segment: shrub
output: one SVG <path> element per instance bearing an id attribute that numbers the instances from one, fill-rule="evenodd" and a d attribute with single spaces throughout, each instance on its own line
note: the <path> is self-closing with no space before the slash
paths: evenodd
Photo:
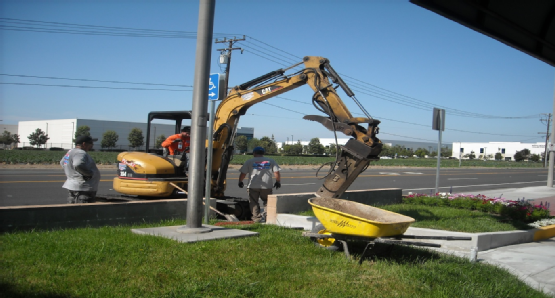
<path id="1" fill-rule="evenodd" d="M 523 199 L 515 201 L 501 198 L 491 198 L 481 195 L 448 194 L 444 193 L 435 195 L 411 194 L 403 198 L 403 203 L 418 205 L 441 206 L 448 206 L 454 208 L 473 210 L 477 210 L 483 212 L 497 214 L 510 219 L 526 222 L 533 222 L 550 217 L 549 205 L 540 204 L 536 206 L 530 202 Z"/>

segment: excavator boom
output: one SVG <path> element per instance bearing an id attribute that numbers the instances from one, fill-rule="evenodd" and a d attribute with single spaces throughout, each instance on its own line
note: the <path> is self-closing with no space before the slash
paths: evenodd
<path id="1" fill-rule="evenodd" d="M 381 151 L 382 143 L 377 137 L 379 120 L 371 118 L 353 117 L 349 110 L 338 95 L 333 84 L 338 84 L 348 96 L 353 97 L 353 93 L 331 66 L 327 58 L 313 56 L 306 56 L 302 62 L 289 68 L 304 64 L 304 69 L 290 76 L 286 76 L 283 69 L 274 71 L 233 88 L 219 106 L 215 115 L 213 143 L 213 163 L 211 171 L 212 185 L 212 190 L 215 196 L 223 196 L 227 170 L 233 151 L 233 140 L 240 116 L 244 115 L 251 106 L 263 101 L 307 84 L 312 88 L 315 93 L 312 99 L 316 108 L 326 115 L 307 115 L 304 119 L 319 122 L 332 131 L 338 131 L 352 138 L 346 145 L 342 146 L 341 154 L 336 162 L 336 166 L 325 179 L 323 186 L 316 193 L 322 197 L 339 198 L 342 194 L 368 165 L 371 160 L 379 160 L 378 155 Z M 361 125 L 367 124 L 366 128 Z"/>

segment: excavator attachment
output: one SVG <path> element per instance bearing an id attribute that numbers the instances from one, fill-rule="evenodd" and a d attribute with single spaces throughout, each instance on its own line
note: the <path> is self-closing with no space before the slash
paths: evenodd
<path id="1" fill-rule="evenodd" d="M 316 192 L 316 195 L 323 198 L 340 198 L 341 196 L 358 176 L 363 171 L 364 171 L 372 160 L 379 160 L 378 154 L 381 150 L 381 145 L 374 148 L 368 146 L 354 139 L 350 139 L 345 146 L 342 146 L 342 150 L 336 168 L 326 177 L 322 187 Z"/>

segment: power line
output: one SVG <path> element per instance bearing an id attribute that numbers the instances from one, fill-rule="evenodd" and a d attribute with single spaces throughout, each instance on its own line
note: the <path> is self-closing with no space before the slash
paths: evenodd
<path id="1" fill-rule="evenodd" d="M 175 38 L 196 39 L 197 32 L 180 31 L 137 28 L 120 27 L 78 24 L 71 23 L 53 22 L 20 19 L 8 18 L 0 18 L 0 30 L 21 31 L 45 33 L 79 34 L 84 35 L 101 35 L 114 36 L 137 37 Z M 214 33 L 214 37 L 233 35 L 229 33 Z"/>
<path id="2" fill-rule="evenodd" d="M 264 49 L 264 51 L 260 50 L 257 50 L 253 47 L 256 47 L 257 45 L 249 41 L 244 41 L 240 42 L 241 46 L 242 46 L 250 48 L 260 52 L 266 53 L 269 52 L 277 56 L 284 57 L 282 58 L 276 57 L 269 54 L 267 54 L 267 55 L 280 59 L 282 59 L 282 61 L 286 61 L 287 63 L 292 64 L 302 61 L 302 58 L 298 57 L 291 58 L 274 51 L 268 49 Z M 253 46 L 245 45 L 249 44 Z M 260 46 L 259 45 L 258 47 L 262 48 Z"/>
<path id="3" fill-rule="evenodd" d="M 0 23 L 6 23 L 9 25 L 0 24 L 0 29 L 5 30 L 25 31 L 51 33 L 81 34 L 88 35 L 101 35 L 135 37 L 181 38 L 196 39 L 196 32 L 122 27 L 76 24 L 72 23 L 54 22 L 8 18 L 0 18 Z M 413 98 L 363 81 L 344 74 L 340 74 L 360 89 L 354 88 L 358 92 L 362 93 L 366 95 L 413 108 L 424 110 L 434 107 L 438 107 L 446 109 L 447 113 L 456 116 L 475 118 L 496 119 L 525 119 L 536 118 L 540 115 L 516 116 L 497 116 L 459 110 Z M 290 65 L 292 60 L 302 59 L 302 58 L 261 41 L 249 35 L 251 40 L 262 45 L 260 45 L 247 41 L 245 41 L 253 46 L 242 45 L 251 49 L 247 52 L 281 65 Z M 215 36 L 222 35 L 230 35 L 227 33 L 214 33 Z M 264 49 L 262 50 L 256 48 L 256 47 Z M 272 53 L 268 55 L 268 51 Z"/>
<path id="4" fill-rule="evenodd" d="M 273 58 L 276 59 L 283 59 L 276 56 L 269 54 L 268 53 L 250 46 L 242 42 L 240 45 L 243 47 L 245 47 L 262 54 Z M 287 61 L 285 62 L 289 64 L 287 64 L 285 65 L 289 65 L 297 62 L 291 62 Z M 281 63 L 274 61 L 275 62 L 281 64 Z"/>
<path id="5" fill-rule="evenodd" d="M 0 23 L 8 23 L 8 25 L 0 24 L 0 29 L 9 30 L 42 32 L 51 33 L 64 33 L 73 34 L 142 37 L 183 38 L 196 38 L 196 32 L 119 27 L 77 24 L 6 18 L 0 18 Z M 410 97 L 363 81 L 341 73 L 354 87 L 356 91 L 366 95 L 414 108 L 423 110 L 427 110 L 432 107 L 441 107 L 446 109 L 449 114 L 465 117 L 495 119 L 524 119 L 537 118 L 539 115 L 533 115 L 517 117 L 499 116 L 482 114 L 454 109 Z M 292 60 L 303 59 L 298 56 L 270 45 L 249 35 L 249 39 L 262 45 L 247 41 L 245 42 L 252 46 L 242 45 L 251 49 L 245 51 L 262 58 L 284 66 L 290 65 Z M 190 90 L 155 89 L 145 88 L 127 88 L 105 87 L 62 85 L 14 83 L 3 83 L 1 84 L 47 86 L 53 87 L 90 88 L 165 91 L 192 91 Z M 48 79 L 55 79 L 100 82 L 124 84 L 156 85 L 178 87 L 192 87 L 187 85 L 176 85 L 149 83 L 143 83 L 64 78 L 1 74 L 10 76 L 29 77 Z M 389 119 L 387 120 L 416 125 L 424 125 Z M 461 132 L 485 134 L 489 133 L 454 130 Z M 502 136 L 520 136 L 517 135 L 489 134 Z M 215 35 L 231 35 L 226 33 L 215 33 Z"/>
<path id="6" fill-rule="evenodd" d="M 119 81 L 108 81 L 104 80 L 86 79 L 69 78 L 53 77 L 36 76 L 28 75 L 8 74 L 4 74 L 0 73 L 0 75 L 5 76 L 32 78 L 50 79 L 65 80 L 83 81 L 94 82 L 114 83 L 121 84 L 128 84 L 149 85 L 169 86 L 176 87 L 194 87 L 190 85 L 174 85 L 170 84 L 148 83 L 129 82 Z"/>
<path id="7" fill-rule="evenodd" d="M 13 83 L 7 83 L 3 82 L 0 84 L 17 85 L 22 85 L 54 87 L 77 88 L 88 88 L 107 89 L 126 90 L 149 91 L 193 91 L 191 90 L 156 89 L 148 88 L 119 88 L 113 87 L 91 86 L 60 85 L 50 84 Z M 110 83 L 129 84 L 152 85 L 183 87 L 193 87 L 188 85 L 173 85 L 167 84 L 147 83 L 112 81 L 85 79 L 64 78 L 56 77 L 49 77 L 25 75 L 0 74 L 6 76 L 37 78 L 50 79 L 71 80 L 82 81 L 103 82 Z M 479 134 L 498 136 L 521 137 L 526 137 L 529 135 L 517 135 L 501 134 L 469 131 L 445 128 L 448 130 L 466 133 Z M 427 125 L 381 117 L 377 117 L 377 118 L 395 122 L 419 126 L 426 127 L 430 127 Z M 265 102 L 262 102 L 265 104 L 302 115 L 307 115 L 297 111 L 285 108 Z M 308 105 L 312 105 L 309 103 L 280 96 L 275 97 L 278 98 L 303 104 Z M 360 113 L 352 113 L 355 114 L 364 115 Z M 285 116 L 280 118 L 286 118 Z"/>
<path id="8" fill-rule="evenodd" d="M 455 109 L 410 97 L 372 84 L 340 73 L 350 85 L 356 86 L 354 89 L 358 92 L 387 101 L 417 109 L 426 110 L 436 107 L 444 108 L 450 115 L 473 118 L 496 119 L 530 119 L 539 118 L 538 114 L 523 116 L 500 116 L 483 114 Z M 259 50 L 257 55 L 251 51 L 249 52 L 263 58 L 281 65 L 285 63 L 290 63 L 290 61 L 283 59 Z M 284 51 L 279 50 L 295 58 L 300 58 L 300 57 Z M 273 59 L 268 58 L 263 56 L 273 57 Z M 249 38 L 254 39 L 253 37 L 249 36 Z M 271 46 L 271 48 L 278 49 L 272 46 Z M 280 60 L 280 62 L 274 60 Z"/>
<path id="9" fill-rule="evenodd" d="M 263 44 L 267 46 L 272 48 L 289 55 L 293 57 L 298 59 L 302 59 L 302 57 L 300 57 L 285 51 L 270 45 L 255 38 L 247 35 L 247 36 L 253 40 Z"/>
<path id="10" fill-rule="evenodd" d="M 491 119 L 489 118 L 502 119 L 524 119 L 537 118 L 538 116 L 537 114 L 525 116 L 509 117 L 511 116 L 498 116 L 482 114 L 454 109 L 445 106 L 439 105 L 414 98 L 383 88 L 377 86 L 357 79 L 341 73 L 342 76 L 352 80 L 359 82 L 365 85 L 372 86 L 370 87 L 361 87 L 366 90 L 385 96 L 392 99 L 393 102 L 399 103 L 398 101 L 404 102 L 413 107 L 417 108 L 423 105 L 427 106 L 429 108 L 437 107 L 444 108 L 451 114 L 455 115 L 471 117 L 476 118 L 484 118 Z M 378 96 L 367 94 L 368 95 L 377 97 L 386 100 L 385 98 Z M 379 90 L 377 91 L 369 88 L 375 88 Z M 356 82 L 354 85 L 357 86 Z M 390 93 L 383 93 L 388 92 Z"/>
<path id="11" fill-rule="evenodd" d="M 10 83 L 0 82 L 0 84 L 9 85 L 15 85 L 34 86 L 55 87 L 74 88 L 78 88 L 101 89 L 108 89 L 125 90 L 129 90 L 152 91 L 176 91 L 180 92 L 187 91 L 193 91 L 191 90 L 183 90 L 165 89 L 143 88 L 133 88 L 113 87 L 91 86 L 64 85 L 44 84 L 19 83 Z"/>
<path id="12" fill-rule="evenodd" d="M 518 135 L 500 134 L 494 133 L 478 132 L 453 129 L 446 128 L 446 130 L 476 134 L 482 134 L 498 136 L 520 137 L 528 137 L 528 135 Z M 426 127 L 432 127 L 429 125 L 421 124 L 417 123 L 404 121 L 378 116 L 374 117 L 381 120 L 381 119 L 394 122 L 419 126 Z M 300 101 L 287 98 L 280 96 L 276 96 L 276 98 L 278 98 L 290 101 L 297 102 L 302 104 L 311 105 L 310 103 Z M 361 113 L 353 113 L 353 115 L 360 115 L 365 116 Z M 281 107 L 273 105 L 274 106 L 280 108 L 282 108 Z"/>
<path id="13" fill-rule="evenodd" d="M 479 132 L 467 131 L 455 129 L 451 129 L 445 128 L 448 130 L 466 133 L 479 134 L 498 136 L 515 137 L 526 137 L 529 135 L 515 135 L 503 134 L 493 133 Z M 430 127 L 430 125 L 427 125 L 398 120 L 381 117 L 376 118 L 383 119 L 390 121 L 402 123 L 407 124 L 420 126 L 425 127 Z M 300 112 L 285 108 L 265 102 L 262 103 L 278 108 L 299 114 L 306 115 L 306 114 Z M 305 104 L 309 104 L 303 102 L 282 97 L 278 96 L 277 98 L 293 101 Z M 430 141 L 430 140 L 418 138 L 403 136 L 408 138 L 424 140 Z M 390 133 L 385 133 L 381 132 L 381 134 L 388 134 Z M 363 115 L 358 113 L 354 114 Z M 402 136 L 400 135 L 395 135 L 396 136 Z M 272 117 L 271 115 L 267 117 Z M 395 134 L 391 134 L 389 135 L 393 135 Z"/>
<path id="14" fill-rule="evenodd" d="M 244 52 L 250 53 L 254 55 L 258 56 L 262 58 L 270 61 L 281 65 L 284 66 L 288 66 L 289 64 L 279 62 L 265 57 L 261 55 L 257 54 L 252 51 L 248 50 L 244 50 Z"/>
<path id="15" fill-rule="evenodd" d="M 435 142 L 437 140 L 433 140 L 418 138 L 412 137 L 400 135 L 395 134 L 387 133 L 380 132 L 380 134 L 390 135 L 400 137 L 406 138 L 419 140 L 431 142 Z"/>

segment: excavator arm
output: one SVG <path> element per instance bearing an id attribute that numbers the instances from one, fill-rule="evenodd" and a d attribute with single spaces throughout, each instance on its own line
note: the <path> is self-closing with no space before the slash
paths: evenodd
<path id="1" fill-rule="evenodd" d="M 307 84 L 314 90 L 313 105 L 327 116 L 309 115 L 303 118 L 319 122 L 331 131 L 339 131 L 352 138 L 343 146 L 335 167 L 326 177 L 322 187 L 316 192 L 319 197 L 339 198 L 358 176 L 368 165 L 370 161 L 379 159 L 378 155 L 381 151 L 382 143 L 377 137 L 379 120 L 370 118 L 354 117 L 338 95 L 333 84 L 339 85 L 349 97 L 354 97 L 354 94 L 330 65 L 328 60 L 322 57 L 306 56 L 303 62 L 284 69 L 274 71 L 233 88 L 219 106 L 215 115 L 214 126 L 215 132 L 213 136 L 213 162 L 211 171 L 212 187 L 212 192 L 216 197 L 223 196 L 227 170 L 233 151 L 234 138 L 240 116 L 244 115 L 251 106 L 263 101 Z M 299 66 L 304 63 L 304 69 L 290 76 L 285 75 L 286 70 Z"/>

